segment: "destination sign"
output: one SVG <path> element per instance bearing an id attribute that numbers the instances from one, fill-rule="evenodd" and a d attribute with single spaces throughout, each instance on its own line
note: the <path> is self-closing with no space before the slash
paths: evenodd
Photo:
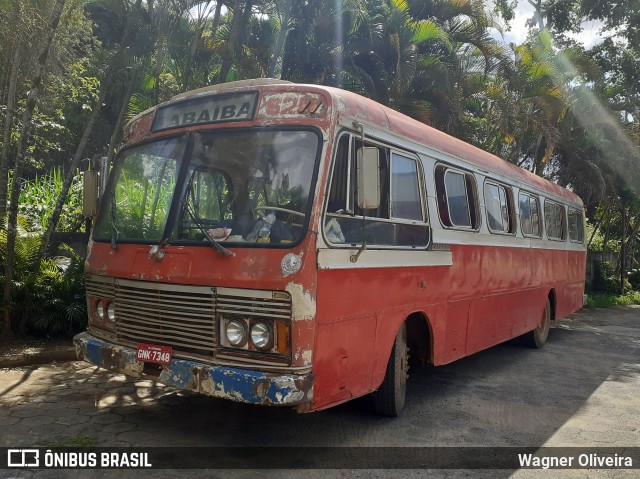
<path id="1" fill-rule="evenodd" d="M 250 120 L 254 118 L 258 92 L 234 94 L 203 96 L 159 107 L 155 115 L 151 130 L 153 132 L 166 129 L 193 125 L 233 121 Z"/>

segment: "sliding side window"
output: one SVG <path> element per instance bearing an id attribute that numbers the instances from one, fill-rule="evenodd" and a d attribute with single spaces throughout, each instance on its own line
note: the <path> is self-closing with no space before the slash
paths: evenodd
<path id="1" fill-rule="evenodd" d="M 447 167 L 443 165 L 437 165 L 435 173 L 435 178 L 440 218 L 444 226 L 463 229 L 476 230 L 479 228 L 479 218 L 477 204 L 476 182 L 474 176 L 470 173 Z"/>
<path id="2" fill-rule="evenodd" d="M 357 152 L 363 145 L 360 138 L 349 134 L 343 134 L 338 142 L 327 203 L 324 225 L 325 236 L 329 243 L 336 245 L 360 246 L 364 238 L 368 246 L 399 247 L 424 247 L 428 244 L 429 233 L 425 218 L 419 165 L 416 159 L 392 150 L 390 147 L 368 141 L 363 146 L 378 148 L 380 182 L 380 204 L 378 208 L 361 210 L 357 205 Z"/>
<path id="3" fill-rule="evenodd" d="M 535 237 L 541 237 L 540 203 L 538 197 L 536 196 L 521 192 L 519 195 L 520 220 L 522 232 L 524 236 Z"/>
<path id="4" fill-rule="evenodd" d="M 578 210 L 573 208 L 569 208 L 568 220 L 569 228 L 569 238 L 571 242 L 584 243 L 584 223 L 583 216 L 582 212 Z"/>
<path id="5" fill-rule="evenodd" d="M 485 205 L 489 230 L 493 233 L 506 233 L 510 234 L 515 233 L 515 224 L 513 212 L 513 204 L 511 188 L 491 182 L 485 182 L 484 195 Z"/>
<path id="6" fill-rule="evenodd" d="M 564 241 L 566 238 L 566 228 L 565 207 L 557 203 L 545 200 L 545 225 L 548 239 L 559 241 Z"/>

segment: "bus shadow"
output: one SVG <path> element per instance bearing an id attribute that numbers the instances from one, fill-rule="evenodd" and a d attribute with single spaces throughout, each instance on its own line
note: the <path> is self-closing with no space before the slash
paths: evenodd
<path id="1" fill-rule="evenodd" d="M 47 378 L 48 391 L 55 394 L 73 414 L 68 414 L 69 433 L 83 433 L 98 438 L 100 445 L 164 446 L 343 447 L 365 448 L 396 447 L 539 447 L 547 444 L 579 410 L 582 415 L 592 395 L 604 385 L 637 384 L 640 377 L 637 338 L 632 334 L 607 334 L 587 327 L 594 317 L 575 315 L 571 321 L 554 327 L 549 341 L 543 350 L 527 349 L 513 340 L 444 366 L 413 365 L 410 372 L 405 409 L 401 416 L 393 419 L 376 416 L 368 396 L 323 411 L 300 415 L 290 408 L 274 408 L 241 404 L 174 390 L 157 383 L 133 380 L 92 368 L 76 371 L 69 382 L 69 373 L 62 370 Z M 635 311 L 629 310 L 617 324 L 631 329 L 637 321 Z M 81 425 L 74 425 L 74 416 L 87 415 L 91 418 Z M 514 470 L 494 471 L 493 477 L 508 477 Z M 33 403 L 19 406 L 36 410 L 40 405 Z M 57 408 L 48 414 L 64 414 Z M 354 469 L 363 468 L 363 464 L 354 464 Z"/>

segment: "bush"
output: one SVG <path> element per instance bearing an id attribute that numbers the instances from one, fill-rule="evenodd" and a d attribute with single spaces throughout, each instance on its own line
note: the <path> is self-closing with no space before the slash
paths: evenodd
<path id="1" fill-rule="evenodd" d="M 33 179 L 24 181 L 19 200 L 19 214 L 25 217 L 33 229 L 42 230 L 46 228 L 63 186 L 64 179 L 61 169 L 57 168 L 42 176 L 37 176 Z M 75 232 L 84 224 L 82 214 L 82 177 L 78 171 L 72 183 L 61 214 L 56 230 L 63 232 Z"/>
<path id="2" fill-rule="evenodd" d="M 69 337 L 78 332 L 83 330 L 86 324 L 86 304 L 83 279 L 85 262 L 66 245 L 60 245 L 66 255 L 43 259 L 38 265 L 36 261 L 42 238 L 40 232 L 29 231 L 30 227 L 28 219 L 21 216 L 18 222 L 18 232 L 15 249 L 15 265 L 10 306 L 13 329 L 18 334 L 32 333 L 38 336 L 55 337 Z M 4 262 L 6 255 L 6 231 L 0 228 L 0 259 Z"/>
<path id="3" fill-rule="evenodd" d="M 604 308 L 614 306 L 640 305 L 640 292 L 631 291 L 623 295 L 619 295 L 619 296 L 607 294 L 589 294 L 587 300 L 586 308 Z"/>
<path id="4" fill-rule="evenodd" d="M 638 291 L 640 291 L 640 269 L 635 269 L 630 272 L 628 276 L 628 280 L 633 290 Z"/>
<path id="5" fill-rule="evenodd" d="M 594 265 L 593 278 L 591 286 L 593 292 L 614 295 L 620 292 L 619 278 L 615 273 L 615 268 L 608 262 L 595 262 Z"/>

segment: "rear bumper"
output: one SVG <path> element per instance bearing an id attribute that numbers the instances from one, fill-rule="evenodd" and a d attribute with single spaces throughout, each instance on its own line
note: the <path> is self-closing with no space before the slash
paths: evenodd
<path id="1" fill-rule="evenodd" d="M 157 374 L 145 374 L 145 363 L 136 359 L 136 350 L 104 341 L 85 332 L 77 335 L 73 339 L 78 358 L 108 370 L 118 371 L 134 378 L 150 377 L 164 384 L 184 390 L 188 390 L 215 397 L 253 404 L 272 405 L 296 405 L 309 402 L 313 399 L 313 373 L 297 375 L 293 374 L 268 373 L 259 371 L 230 367 L 209 365 L 190 360 L 172 359 L 169 365 L 157 366 Z"/>

